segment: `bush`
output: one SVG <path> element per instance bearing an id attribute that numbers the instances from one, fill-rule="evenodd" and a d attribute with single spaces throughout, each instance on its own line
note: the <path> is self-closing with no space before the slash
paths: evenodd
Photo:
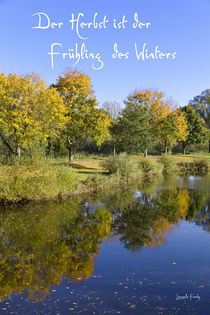
<path id="1" fill-rule="evenodd" d="M 110 158 L 101 162 L 101 166 L 107 171 L 111 174 L 113 174 L 122 179 L 128 179 L 132 177 L 137 173 L 137 169 L 136 165 L 126 153 L 122 153 L 118 155 Z"/>
<path id="2" fill-rule="evenodd" d="M 199 175 L 203 175 L 207 173 L 208 173 L 208 161 L 205 159 L 198 159 L 193 161 L 187 162 L 183 161 L 178 163 L 180 173 L 189 174 Z"/>
<path id="3" fill-rule="evenodd" d="M 148 158 L 146 158 L 142 159 L 139 163 L 139 166 L 141 170 L 144 174 L 155 174 L 159 172 L 160 170 L 160 166 L 158 162 L 157 164 L 157 162 L 153 160 Z"/>
<path id="4" fill-rule="evenodd" d="M 25 165 L 22 161 L 20 165 L 15 164 L 12 166 L 0 166 L 0 202 L 17 202 L 25 200 L 40 200 L 46 198 L 50 198 L 54 197 L 60 193 L 72 191 L 76 186 L 76 181 L 75 176 L 71 168 L 63 166 L 54 166 L 49 163 L 49 161 L 40 158 L 40 160 L 33 161 L 32 159 L 30 164 L 28 159 Z"/>
<path id="5" fill-rule="evenodd" d="M 162 155 L 160 159 L 160 163 L 163 165 L 163 173 L 168 174 L 175 172 L 177 169 L 176 161 L 174 157 L 169 155 Z"/>
<path id="6" fill-rule="evenodd" d="M 197 174 L 204 174 L 208 173 L 208 161 L 205 159 L 198 159 L 200 160 L 196 160 L 194 163 L 194 167 Z"/>
<path id="7" fill-rule="evenodd" d="M 89 189 L 96 192 L 100 190 L 102 186 L 104 189 L 104 186 L 107 184 L 106 181 L 103 176 L 98 174 L 93 174 L 95 175 L 89 175 L 83 183 L 86 189 Z"/>

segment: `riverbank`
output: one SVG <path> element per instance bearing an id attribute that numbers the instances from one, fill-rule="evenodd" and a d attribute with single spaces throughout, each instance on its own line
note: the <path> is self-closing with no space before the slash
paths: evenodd
<path id="1" fill-rule="evenodd" d="M 74 162 L 69 163 L 68 159 L 67 158 L 63 158 L 53 159 L 51 160 L 53 164 L 60 165 L 70 166 L 72 167 L 74 171 L 80 179 L 85 179 L 90 175 L 100 174 L 101 175 L 108 175 L 108 172 L 104 170 L 101 164 L 102 161 L 107 159 L 107 156 L 99 155 L 84 155 L 80 154 L 82 155 L 76 155 L 74 161 Z M 180 154 L 174 155 L 173 156 L 176 162 L 176 163 L 185 162 L 192 162 L 196 160 L 205 159 L 206 161 L 207 159 L 209 171 L 210 169 L 210 153 L 207 153 L 202 152 L 198 153 L 193 153 L 185 155 Z M 142 160 L 144 159 L 143 155 L 131 155 L 131 157 L 134 162 L 134 163 L 138 163 Z M 148 158 L 157 162 L 160 158 L 160 156 L 154 155 L 150 156 L 148 156 Z"/>
<path id="2" fill-rule="evenodd" d="M 68 162 L 67 159 L 45 159 L 35 158 L 31 160 L 17 161 L 10 165 L 4 165 L 0 166 L 0 203 L 25 203 L 31 201 L 53 200 L 59 198 L 63 199 L 72 196 L 93 193 L 103 189 L 104 186 L 126 184 L 130 181 L 138 181 L 138 179 L 157 174 L 174 172 L 181 173 L 183 175 L 190 174 L 201 175 L 207 173 L 210 168 L 210 154 L 205 156 L 205 161 L 202 155 L 192 156 L 176 156 L 160 160 L 159 156 L 153 156 L 146 158 L 139 156 L 135 156 L 129 157 L 130 166 L 126 164 L 127 156 L 121 157 L 121 161 L 116 163 L 116 169 L 112 174 L 106 169 L 107 159 L 112 166 L 114 160 L 112 157 L 108 158 L 99 156 L 83 157 L 76 158 L 74 162 Z M 128 167 L 133 166 L 132 170 Z"/>

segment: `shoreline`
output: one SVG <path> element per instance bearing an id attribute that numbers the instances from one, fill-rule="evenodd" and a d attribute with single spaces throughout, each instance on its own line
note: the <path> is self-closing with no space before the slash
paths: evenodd
<path id="1" fill-rule="evenodd" d="M 166 176 L 179 176 L 183 177 L 198 176 L 203 177 L 210 174 L 210 170 L 205 174 L 200 174 L 184 173 L 178 172 L 171 174 L 165 174 L 162 172 L 148 174 L 144 174 L 140 173 L 134 178 L 127 180 L 123 181 L 123 180 L 111 175 L 108 175 L 103 183 L 99 184 L 93 181 L 93 184 L 87 183 L 89 184 L 82 183 L 84 184 L 79 183 L 80 187 L 74 190 L 70 191 L 66 191 L 60 192 L 50 196 L 45 196 L 38 198 L 24 198 L 17 200 L 0 199 L 0 206 L 18 205 L 22 205 L 30 203 L 39 203 L 51 201 L 55 201 L 64 200 L 73 197 L 82 196 L 80 195 L 96 194 L 103 191 L 108 187 L 121 187 L 132 184 L 137 184 L 139 180 L 146 180 L 150 181 L 155 179 L 156 177 L 161 175 L 165 177 Z M 91 180 L 93 176 L 89 175 L 87 179 Z"/>

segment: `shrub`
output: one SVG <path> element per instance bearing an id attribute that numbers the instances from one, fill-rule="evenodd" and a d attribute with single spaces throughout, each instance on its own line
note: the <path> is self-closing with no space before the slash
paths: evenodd
<path id="1" fill-rule="evenodd" d="M 198 159 L 193 161 L 187 162 L 183 161 L 178 163 L 180 173 L 188 174 L 201 175 L 208 173 L 208 161 L 205 159 Z"/>
<path id="2" fill-rule="evenodd" d="M 24 164 L 9 166 L 0 166 L 0 200 L 4 202 L 16 202 L 24 200 L 38 200 L 46 198 L 50 198 L 54 197 L 60 193 L 65 192 L 69 192 L 73 190 L 76 185 L 76 181 L 75 176 L 71 168 L 63 166 L 54 166 L 49 163 L 49 161 L 42 159 L 41 158 L 39 163 L 37 159 L 34 163 L 31 159 L 31 164 L 29 164 L 29 160 L 24 166 Z"/>
<path id="3" fill-rule="evenodd" d="M 100 190 L 100 188 L 104 187 L 105 184 L 106 186 L 106 180 L 103 176 L 98 174 L 93 174 L 95 175 L 89 175 L 83 183 L 86 189 L 91 189 L 91 190 L 96 192 Z"/>
<path id="4" fill-rule="evenodd" d="M 205 159 L 201 159 L 194 161 L 194 167 L 197 174 L 204 174 L 208 173 L 208 161 Z"/>
<path id="5" fill-rule="evenodd" d="M 163 166 L 163 173 L 168 174 L 175 172 L 177 169 L 177 167 L 176 162 L 174 157 L 169 155 L 162 155 L 160 159 L 160 161 Z"/>
<path id="6" fill-rule="evenodd" d="M 159 172 L 160 170 L 160 166 L 158 162 L 157 164 L 157 162 L 153 160 L 148 158 L 146 158 L 142 159 L 139 163 L 139 166 L 141 170 L 144 174 L 155 174 Z"/>
<path id="7" fill-rule="evenodd" d="M 122 153 L 118 155 L 110 158 L 101 162 L 101 166 L 107 171 L 111 174 L 113 174 L 122 179 L 128 179 L 132 177 L 137 173 L 137 169 L 136 165 L 126 153 Z"/>

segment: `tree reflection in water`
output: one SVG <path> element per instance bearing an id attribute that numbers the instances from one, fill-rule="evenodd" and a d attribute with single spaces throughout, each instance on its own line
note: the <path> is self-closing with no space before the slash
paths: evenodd
<path id="1" fill-rule="evenodd" d="M 85 200 L 71 199 L 64 202 L 49 202 L 45 204 L 35 205 L 15 206 L 2 209 L 0 213 L 0 296 L 2 300 L 8 297 L 14 292 L 19 293 L 26 292 L 28 298 L 37 301 L 43 300 L 49 294 L 51 285 L 60 284 L 63 277 L 68 277 L 69 281 L 73 283 L 89 278 L 94 270 L 95 257 L 99 252 L 102 241 L 109 236 L 116 237 L 123 243 L 125 248 L 137 252 L 146 246 L 152 247 L 164 244 L 167 234 L 174 230 L 181 220 L 188 220 L 203 225 L 204 229 L 209 229 L 210 223 L 208 192 L 189 189 L 189 181 L 183 179 L 180 187 L 176 177 L 158 178 L 144 181 L 137 185 L 129 185 L 103 191 L 103 193 L 93 197 L 89 197 Z"/>
<path id="2" fill-rule="evenodd" d="M 103 209 L 99 209 L 93 213 L 90 213 L 88 208 L 82 207 L 80 203 L 75 201 L 70 201 L 63 203 L 49 203 L 45 205 L 31 207 L 26 205 L 22 211 L 0 212 L 0 271 L 0 295 L 1 299 L 8 297 L 12 292 L 20 293 L 26 289 L 29 298 L 38 301 L 42 300 L 49 292 L 50 286 L 61 283 L 62 277 L 67 277 L 73 282 L 88 278 L 92 275 L 94 268 L 94 257 L 98 254 L 102 240 L 109 235 L 111 224 L 111 214 Z"/>

